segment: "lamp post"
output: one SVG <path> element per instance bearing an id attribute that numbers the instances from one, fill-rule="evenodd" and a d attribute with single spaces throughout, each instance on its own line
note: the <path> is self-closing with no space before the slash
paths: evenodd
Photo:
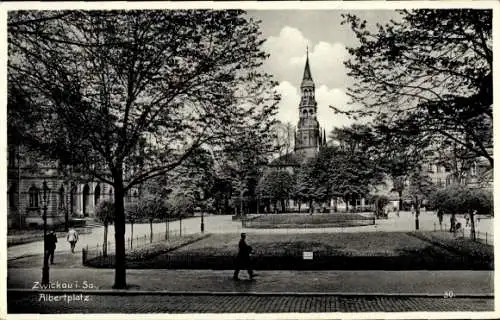
<path id="1" fill-rule="evenodd" d="M 201 208 L 201 222 L 200 227 L 201 233 L 204 233 L 205 228 L 204 221 L 204 207 L 203 209 L 200 205 L 199 207 Z M 204 195 L 203 190 L 200 191 L 195 193 L 197 199 L 200 204 L 204 199 Z"/>
<path id="2" fill-rule="evenodd" d="M 47 183 L 44 179 L 43 186 L 43 220 L 44 242 L 44 257 L 42 273 L 42 284 L 47 285 L 49 282 L 49 267 L 48 263 L 47 244 L 46 238 L 47 234 L 47 198 L 48 188 Z"/>

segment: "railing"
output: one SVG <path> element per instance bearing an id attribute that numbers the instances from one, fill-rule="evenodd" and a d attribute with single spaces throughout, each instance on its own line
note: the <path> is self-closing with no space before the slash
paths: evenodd
<path id="1" fill-rule="evenodd" d="M 483 232 L 475 230 L 475 241 L 491 245 L 495 244 L 494 243 L 493 233 Z M 469 228 L 466 232 L 466 229 L 462 227 L 454 232 L 453 231 L 454 235 L 455 236 L 464 238 L 467 237 L 472 239 L 472 233 Z M 450 228 L 451 224 L 444 223 L 440 225 L 438 223 L 434 223 L 434 232 L 441 231 L 448 231 L 452 232 Z"/>
<path id="2" fill-rule="evenodd" d="M 242 218 L 241 220 L 243 228 L 280 228 L 284 229 L 291 228 L 309 229 L 324 228 L 339 228 L 359 226 L 375 225 L 377 219 L 373 216 L 369 217 L 364 217 L 359 214 L 357 218 L 349 219 L 350 218 L 329 221 L 325 221 L 320 223 L 315 223 L 315 219 L 322 214 L 311 215 L 313 216 L 305 215 L 303 216 L 303 220 L 293 221 L 280 220 L 280 215 L 270 215 L 263 220 L 259 219 L 259 216 L 248 218 Z M 334 217 L 335 213 L 331 215 Z"/>
<path id="3" fill-rule="evenodd" d="M 148 234 L 140 236 L 132 237 L 127 237 L 125 240 L 125 252 L 129 251 L 143 247 L 151 243 L 156 243 L 167 240 L 181 237 L 186 234 L 185 229 L 183 232 L 175 231 L 156 233 L 155 232 L 152 236 Z M 82 264 L 85 265 L 88 260 L 106 256 L 107 255 L 114 255 L 115 251 L 115 242 L 107 241 L 107 247 L 102 243 L 97 242 L 95 246 L 87 246 L 82 249 Z M 106 251 L 106 255 L 104 254 Z"/>

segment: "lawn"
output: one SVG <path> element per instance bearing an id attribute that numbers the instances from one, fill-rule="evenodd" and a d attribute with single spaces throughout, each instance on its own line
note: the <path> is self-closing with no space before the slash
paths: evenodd
<path id="1" fill-rule="evenodd" d="M 306 228 L 331 227 L 355 226 L 364 225 L 370 225 L 374 224 L 374 218 L 371 216 L 366 216 L 354 213 L 330 213 L 326 214 L 276 214 L 262 215 L 244 222 L 244 226 L 248 228 L 293 228 L 297 227 Z"/>
<path id="2" fill-rule="evenodd" d="M 320 233 L 298 234 L 255 234 L 247 232 L 247 243 L 252 246 L 255 252 L 254 256 L 292 255 L 296 254 L 301 255 L 303 251 L 313 251 L 320 254 L 327 255 L 352 256 L 398 256 L 402 250 L 418 250 L 430 245 L 426 242 L 403 233 Z M 208 238 L 178 249 L 176 253 L 187 252 L 193 254 L 220 255 L 236 255 L 238 248 L 239 234 L 213 234 Z"/>
<path id="3" fill-rule="evenodd" d="M 253 267 L 258 270 L 469 270 L 492 270 L 492 257 L 487 257 L 481 260 L 462 253 L 414 236 L 410 233 L 398 233 L 369 232 L 365 233 L 321 233 L 299 234 L 257 234 L 247 233 L 247 242 L 254 248 L 255 252 L 252 256 Z M 237 253 L 239 234 L 212 234 L 211 236 L 169 252 L 136 262 L 131 268 L 211 269 L 234 269 L 234 260 Z M 303 251 L 313 251 L 313 260 L 303 260 Z"/>

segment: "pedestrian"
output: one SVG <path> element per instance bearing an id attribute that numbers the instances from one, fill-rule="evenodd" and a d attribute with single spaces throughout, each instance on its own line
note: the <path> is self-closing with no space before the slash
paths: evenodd
<path id="1" fill-rule="evenodd" d="M 442 210 L 440 209 L 438 209 L 437 214 L 439 222 L 440 228 L 440 230 L 442 230 L 442 226 L 443 218 L 444 215 Z"/>
<path id="2" fill-rule="evenodd" d="M 253 250 L 252 247 L 247 244 L 245 240 L 246 238 L 246 234 L 241 232 L 241 238 L 239 242 L 238 248 L 239 248 L 237 257 L 236 258 L 236 267 L 233 276 L 233 280 L 239 280 L 238 276 L 240 270 L 246 269 L 251 280 L 252 280 L 255 275 L 252 270 L 250 264 L 250 254 Z"/>
<path id="3" fill-rule="evenodd" d="M 54 264 L 54 253 L 56 248 L 57 238 L 56 234 L 55 234 L 54 230 L 51 230 L 49 234 L 47 235 L 45 240 L 46 242 L 46 244 L 45 244 L 47 252 L 46 253 L 46 259 L 49 259 L 50 257 L 50 263 L 53 264 Z"/>
<path id="4" fill-rule="evenodd" d="M 411 207 L 411 211 L 412 217 L 414 215 L 415 211 L 415 209 L 413 205 Z"/>
<path id="5" fill-rule="evenodd" d="M 454 214 L 452 214 L 450 218 L 450 232 L 455 232 L 455 227 L 456 219 Z"/>
<path id="6" fill-rule="evenodd" d="M 468 213 L 465 213 L 464 217 L 466 222 L 465 228 L 466 227 L 468 227 L 470 222 L 470 217 Z"/>
<path id="7" fill-rule="evenodd" d="M 67 240 L 70 244 L 71 248 L 71 252 L 74 253 L 74 251 L 76 244 L 78 240 L 78 235 L 77 231 L 72 228 L 72 229 L 69 230 L 67 236 Z"/>

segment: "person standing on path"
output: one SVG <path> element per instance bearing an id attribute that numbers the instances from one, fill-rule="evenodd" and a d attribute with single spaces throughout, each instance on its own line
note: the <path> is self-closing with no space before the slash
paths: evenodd
<path id="1" fill-rule="evenodd" d="M 469 227 L 470 221 L 470 217 L 469 213 L 465 213 L 464 217 L 466 222 L 466 223 L 465 227 Z"/>
<path id="2" fill-rule="evenodd" d="M 47 236 L 45 240 L 46 242 L 45 246 L 46 246 L 47 253 L 46 254 L 46 259 L 49 259 L 50 257 L 50 263 L 53 264 L 54 264 L 54 253 L 56 248 L 57 238 L 57 237 L 54 231 L 52 230 Z"/>
<path id="3" fill-rule="evenodd" d="M 239 249 L 238 254 L 236 260 L 236 267 L 233 276 L 233 280 L 239 280 L 238 276 L 240 270 L 245 269 L 247 270 L 251 281 L 255 275 L 254 275 L 253 271 L 250 266 L 250 253 L 253 251 L 251 246 L 248 245 L 245 240 L 246 238 L 246 234 L 241 232 L 241 238 L 238 245 Z"/>
<path id="4" fill-rule="evenodd" d="M 78 234 L 76 230 L 72 229 L 71 228 L 68 232 L 67 236 L 67 240 L 70 244 L 71 248 L 71 252 L 74 253 L 74 251 L 76 244 L 78 240 Z"/>
<path id="5" fill-rule="evenodd" d="M 440 228 L 441 231 L 442 229 L 443 217 L 444 215 L 442 210 L 440 209 L 438 209 L 437 214 L 439 222 Z"/>

